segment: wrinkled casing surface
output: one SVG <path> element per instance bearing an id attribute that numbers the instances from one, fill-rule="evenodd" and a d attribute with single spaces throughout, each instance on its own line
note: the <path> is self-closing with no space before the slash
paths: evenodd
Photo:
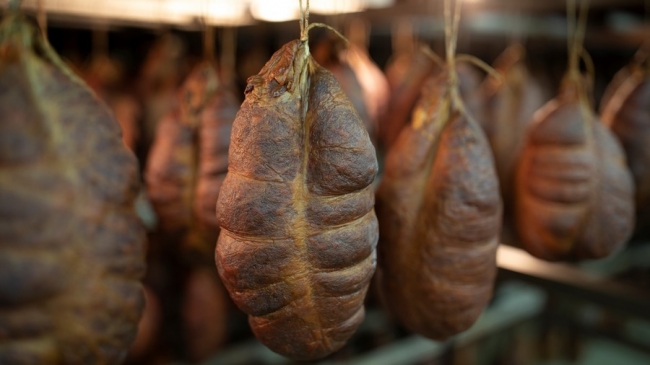
<path id="1" fill-rule="evenodd" d="M 218 199 L 217 216 L 221 231 L 216 250 L 216 262 L 224 284 L 238 307 L 249 315 L 249 322 L 257 338 L 274 351 L 293 358 L 306 359 L 321 358 L 342 347 L 364 318 L 363 300 L 375 268 L 375 249 L 378 232 L 371 184 L 377 171 L 375 152 L 362 122 L 330 72 L 320 67 L 306 53 L 306 48 L 300 41 L 292 41 L 276 52 L 259 74 L 249 79 L 246 98 L 234 122 L 229 153 L 229 170 Z"/>
<path id="2" fill-rule="evenodd" d="M 604 108 L 602 115 L 603 121 L 618 138 L 622 145 L 626 155 L 628 165 L 634 178 L 636 192 L 637 228 L 645 233 L 650 232 L 650 102 L 650 75 L 638 71 L 623 82 L 620 89 L 612 96 L 611 100 Z"/>
<path id="3" fill-rule="evenodd" d="M 161 121 L 149 158 L 146 175 L 148 192 L 158 215 L 162 229 L 167 231 L 200 227 L 210 232 L 210 250 L 212 250 L 218 231 L 214 210 L 221 185 L 227 171 L 228 161 L 227 156 L 232 125 L 237 109 L 237 100 L 226 87 L 216 86 L 218 82 L 215 67 L 207 62 L 198 66 L 188 78 L 179 92 L 179 107 Z"/>
<path id="4" fill-rule="evenodd" d="M 39 45 L 30 47 L 11 37 L 0 46 L 0 364 L 76 365 L 121 363 L 135 335 L 144 300 L 139 280 L 144 272 L 144 231 L 132 207 L 138 187 L 137 161 L 122 143 L 119 126 L 102 103 L 63 66 L 54 64 L 52 55 L 43 57 L 44 42 L 31 33 L 31 40 Z M 12 31 L 25 37 L 27 25 L 23 23 Z"/>
<path id="5" fill-rule="evenodd" d="M 610 131 L 600 123 L 586 105 L 581 104 L 576 95 L 566 91 L 537 112 L 517 168 L 516 185 L 516 224 L 523 247 L 535 256 L 548 260 L 593 259 L 605 257 L 622 247 L 631 234 L 634 225 L 633 182 L 621 147 Z"/>
<path id="6" fill-rule="evenodd" d="M 377 212 L 380 224 L 379 263 L 379 275 L 385 299 L 391 312 L 409 329 L 432 339 L 443 340 L 468 328 L 474 323 L 491 297 L 496 270 L 496 252 L 501 219 L 501 204 L 495 170 L 488 144 L 481 129 L 476 123 L 456 112 L 451 113 L 446 76 L 442 75 L 433 79 L 426 85 L 411 124 L 404 128 L 393 148 L 388 153 L 385 173 L 377 193 Z"/>

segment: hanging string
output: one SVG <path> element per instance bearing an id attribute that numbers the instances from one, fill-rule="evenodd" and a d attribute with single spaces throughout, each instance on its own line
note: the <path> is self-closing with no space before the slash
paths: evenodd
<path id="1" fill-rule="evenodd" d="M 579 4 L 579 13 L 577 0 L 569 0 L 567 3 L 567 40 L 569 56 L 569 67 L 567 75 L 567 82 L 573 85 L 569 90 L 573 90 L 578 93 L 578 98 L 582 100 L 583 105 L 591 105 L 588 95 L 588 90 L 592 87 L 595 80 L 595 70 L 593 62 L 583 45 L 585 37 L 587 24 L 588 4 L 588 0 L 581 0 Z M 581 59 L 584 63 L 587 71 L 586 76 L 586 80 L 580 70 L 580 63 Z"/>
<path id="2" fill-rule="evenodd" d="M 483 70 L 491 76 L 495 78 L 500 82 L 503 82 L 503 75 L 497 71 L 491 66 L 487 64 L 487 63 L 476 57 L 471 55 L 462 54 L 456 56 L 456 63 L 465 62 L 471 63 Z"/>
<path id="3" fill-rule="evenodd" d="M 456 69 L 456 64 L 460 62 L 467 62 L 475 65 L 484 70 L 501 82 L 503 81 L 503 76 L 490 66 L 476 57 L 471 55 L 456 55 L 457 44 L 460 21 L 460 13 L 462 4 L 462 0 L 456 0 L 452 12 L 452 0 L 444 0 L 444 25 L 446 49 L 446 60 L 449 77 L 450 89 L 453 107 L 461 111 L 462 113 L 467 114 L 467 112 L 460 96 L 458 75 Z M 431 59 L 440 58 L 436 56 Z"/>
<path id="4" fill-rule="evenodd" d="M 309 23 L 308 25 L 309 11 L 309 0 L 307 0 L 306 7 L 307 8 L 303 8 L 303 0 L 299 0 L 299 4 L 301 16 L 300 21 L 301 35 L 300 40 L 304 42 L 308 40 L 308 29 Z"/>
<path id="5" fill-rule="evenodd" d="M 311 29 L 319 27 L 320 28 L 324 28 L 330 30 L 342 40 L 343 40 L 346 46 L 349 46 L 349 40 L 338 31 L 332 27 L 328 25 L 320 23 L 314 23 L 310 24 L 308 23 L 309 13 L 309 0 L 306 1 L 306 8 L 303 7 L 303 0 L 299 0 L 300 11 L 301 13 L 300 23 L 301 33 L 300 40 L 304 42 L 308 41 L 308 34 Z"/>
<path id="6" fill-rule="evenodd" d="M 580 76 L 580 70 L 579 63 L 581 59 L 584 60 L 587 58 L 583 45 L 586 32 L 588 8 L 588 0 L 581 0 L 579 13 L 576 17 L 577 0 L 569 0 L 567 3 L 567 13 L 568 37 L 569 69 L 570 77 L 579 78 Z"/>
<path id="7" fill-rule="evenodd" d="M 444 26 L 446 49 L 445 47 L 446 55 L 446 59 L 448 67 L 453 68 L 453 54 L 450 43 L 452 42 L 452 38 L 451 33 L 452 33 L 451 14 L 451 0 L 444 0 Z"/>
<path id="8" fill-rule="evenodd" d="M 579 4 L 579 12 L 577 0 L 569 0 L 567 3 L 567 25 L 568 29 L 567 40 L 569 56 L 569 67 L 567 80 L 569 84 L 569 91 L 576 94 L 579 101 L 580 108 L 584 119 L 590 121 L 594 121 L 591 100 L 588 95 L 590 87 L 593 87 L 595 72 L 593 61 L 587 52 L 583 45 L 586 32 L 588 7 L 588 0 L 581 0 Z M 596 149 L 594 141 L 594 132 L 591 122 L 585 124 L 587 138 L 586 143 Z M 586 82 L 580 70 L 580 61 L 583 61 L 587 70 Z"/>
<path id="9" fill-rule="evenodd" d="M 446 50 L 446 60 L 450 81 L 449 79 L 453 106 L 454 105 L 460 109 L 462 108 L 462 101 L 460 100 L 458 88 L 458 77 L 455 66 L 455 49 L 456 45 L 455 41 L 457 38 L 455 33 L 456 27 L 456 14 L 460 8 L 459 4 L 457 3 L 452 16 L 452 0 L 444 0 L 444 23 Z"/>
<path id="10" fill-rule="evenodd" d="M 306 31 L 307 34 L 311 29 L 319 27 L 319 28 L 323 28 L 327 29 L 331 31 L 337 36 L 345 43 L 346 47 L 349 46 L 350 43 L 348 39 L 338 31 L 332 27 L 326 24 L 320 23 L 314 23 L 310 24 Z"/>
<path id="11" fill-rule="evenodd" d="M 585 40 L 587 22 L 588 6 L 589 3 L 588 0 L 582 0 L 580 4 L 580 9 L 578 22 L 577 27 L 575 31 L 575 48 L 578 50 L 575 52 L 580 52 L 582 55 L 586 52 L 583 47 L 584 47 L 584 38 Z"/>

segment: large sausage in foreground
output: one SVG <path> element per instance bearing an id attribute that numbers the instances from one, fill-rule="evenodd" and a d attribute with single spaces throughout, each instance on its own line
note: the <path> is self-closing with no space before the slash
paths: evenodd
<path id="1" fill-rule="evenodd" d="M 285 45 L 275 53 L 258 75 L 249 78 L 245 100 L 234 122 L 229 153 L 229 170 L 221 190 L 217 205 L 217 217 L 221 230 L 216 249 L 216 262 L 224 284 L 238 307 L 249 315 L 249 322 L 257 338 L 275 352 L 297 359 L 318 359 L 340 349 L 351 336 L 364 318 L 363 301 L 375 268 L 375 248 L 378 237 L 372 184 L 378 168 L 374 150 L 364 125 L 331 73 L 315 63 L 309 54 L 306 42 L 296 40 Z"/>

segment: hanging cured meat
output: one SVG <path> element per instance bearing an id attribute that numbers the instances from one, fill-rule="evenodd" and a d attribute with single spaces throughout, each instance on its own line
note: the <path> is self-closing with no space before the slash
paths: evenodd
<path id="1" fill-rule="evenodd" d="M 603 258 L 622 248 L 633 231 L 634 221 L 634 187 L 631 174 L 627 167 L 624 152 L 616 138 L 599 120 L 593 111 L 589 96 L 594 71 L 588 67 L 589 76 L 581 75 L 579 61 L 587 54 L 582 45 L 586 27 L 586 2 L 581 2 L 579 21 L 579 26 L 569 31 L 574 34 L 569 37 L 569 65 L 559 95 L 535 113 L 534 121 L 529 129 L 524 148 L 517 167 L 515 212 L 517 229 L 522 246 L 533 255 L 546 260 L 574 260 Z"/>
<path id="2" fill-rule="evenodd" d="M 195 68 L 183 85 L 178 94 L 178 106 L 161 121 L 150 155 L 145 176 L 147 183 L 149 195 L 159 218 L 161 229 L 166 231 L 191 230 L 190 234 L 201 236 L 201 252 L 212 252 L 219 230 L 214 212 L 219 191 L 228 167 L 228 149 L 232 125 L 237 109 L 237 100 L 228 89 L 219 83 L 216 68 L 209 62 L 204 62 Z M 198 242 L 192 237 L 193 243 Z"/>
<path id="3" fill-rule="evenodd" d="M 459 89 L 460 77 L 455 70 L 455 37 L 447 35 L 447 53 L 446 66 L 439 73 L 428 78 L 410 123 L 402 129 L 396 142 L 388 152 L 384 176 L 377 192 L 377 213 L 380 226 L 379 259 L 379 279 L 387 306 L 392 314 L 407 328 L 421 335 L 438 340 L 443 340 L 469 328 L 479 316 L 491 297 L 496 270 L 496 254 L 502 207 L 494 165 L 487 140 L 481 128 L 468 113 Z M 450 10 L 450 2 L 445 2 L 445 8 Z M 451 23 L 450 16 L 446 14 L 447 22 Z"/>
<path id="4" fill-rule="evenodd" d="M 501 80 L 489 75 L 481 85 L 481 94 L 484 100 L 484 116 L 480 119 L 494 155 L 497 172 L 499 179 L 501 194 L 504 201 L 505 218 L 508 223 L 512 214 L 514 194 L 514 175 L 517 159 L 521 152 L 525 140 L 527 128 L 532 120 L 533 114 L 545 103 L 543 89 L 530 74 L 525 66 L 525 50 L 519 45 L 513 45 L 506 49 L 497 59 L 494 64 L 494 68 L 502 76 Z"/>
<path id="5" fill-rule="evenodd" d="M 218 199 L 217 218 L 222 230 L 216 247 L 216 260 L 220 276 L 238 307 L 249 315 L 249 322 L 257 338 L 275 352 L 297 359 L 314 359 L 321 358 L 341 348 L 364 319 L 363 301 L 375 268 L 375 249 L 378 233 L 372 184 L 378 168 L 374 149 L 362 122 L 331 73 L 320 66 L 311 58 L 306 40 L 289 42 L 274 54 L 257 76 L 249 77 L 245 100 L 234 123 L 229 154 L 229 171 Z"/>
<path id="6" fill-rule="evenodd" d="M 441 75 L 431 77 L 413 114 L 413 121 L 403 129 L 397 141 L 387 156 L 385 173 L 377 193 L 377 212 L 380 224 L 379 260 L 384 297 L 391 312 L 410 330 L 434 339 L 441 340 L 467 329 L 478 317 L 490 298 L 496 270 L 495 258 L 500 226 L 501 207 L 495 170 L 488 144 L 478 124 L 451 105 L 448 72 L 444 71 Z"/>
<path id="7" fill-rule="evenodd" d="M 120 364 L 134 338 L 144 299 L 139 281 L 144 272 L 144 231 L 134 211 L 134 201 L 138 188 L 138 171 L 136 158 L 123 146 L 119 126 L 105 107 L 93 94 L 62 62 L 39 32 L 12 9 L 0 27 L 0 268 L 0 364 Z"/>
<path id="8" fill-rule="evenodd" d="M 181 237 L 180 254 L 183 258 L 183 267 L 178 270 L 180 275 L 189 274 L 183 281 L 182 308 L 183 327 L 188 354 L 193 361 L 203 361 L 223 344 L 227 337 L 226 323 L 228 299 L 213 264 L 213 254 L 219 231 L 215 215 L 216 202 L 228 167 L 228 150 L 232 126 L 238 107 L 237 100 L 218 76 L 216 67 L 212 61 L 204 61 L 195 68 L 184 82 L 178 93 L 178 106 L 160 122 L 158 132 L 149 156 L 146 177 L 149 195 L 159 219 L 160 231 Z M 206 317 L 201 319 L 196 315 Z"/>
<path id="9" fill-rule="evenodd" d="M 634 224 L 633 183 L 622 148 L 610 131 L 600 123 L 587 102 L 582 78 L 578 77 L 566 82 L 559 95 L 537 112 L 528 134 L 525 146 L 517 168 L 516 185 L 516 223 L 522 245 L 533 255 L 548 260 L 577 259 L 592 259 L 605 257 L 621 247 L 630 235 Z"/>
<path id="10" fill-rule="evenodd" d="M 620 85 L 603 106 L 601 114 L 603 121 L 619 139 L 626 154 L 627 162 L 635 182 L 636 192 L 637 229 L 639 233 L 646 234 L 650 233 L 647 227 L 650 223 L 650 58 L 644 67 L 634 67 L 629 71 L 629 76 L 622 82 L 616 80 L 612 82 L 620 82 Z"/>

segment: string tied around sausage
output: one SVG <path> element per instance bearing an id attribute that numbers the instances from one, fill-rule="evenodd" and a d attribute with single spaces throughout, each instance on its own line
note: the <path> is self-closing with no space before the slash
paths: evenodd
<path id="1" fill-rule="evenodd" d="M 577 0 L 567 0 L 567 49 L 569 60 L 569 64 L 567 76 L 567 81 L 576 91 L 582 102 L 591 107 L 591 103 L 587 95 L 588 87 L 592 87 L 595 79 L 595 69 L 593 61 L 591 57 L 583 46 L 586 32 L 588 8 L 589 5 L 588 0 L 580 0 L 579 9 Z M 580 69 L 580 60 L 584 63 L 586 70 L 586 75 L 583 75 Z"/>
<path id="2" fill-rule="evenodd" d="M 311 29 L 319 27 L 327 29 L 331 31 L 345 43 L 346 47 L 349 46 L 349 40 L 337 30 L 330 26 L 322 23 L 315 23 L 309 24 L 309 0 L 306 0 L 306 7 L 303 7 L 303 0 L 298 0 L 299 2 L 301 16 L 300 20 L 300 24 L 301 32 L 300 39 L 303 43 L 308 41 L 308 34 Z"/>
<path id="3" fill-rule="evenodd" d="M 504 80 L 503 76 L 488 64 L 474 56 L 466 54 L 456 55 L 458 32 L 459 34 L 460 15 L 462 0 L 456 0 L 452 10 L 452 0 L 445 0 L 444 5 L 444 12 L 446 56 L 446 66 L 449 74 L 449 78 L 452 106 L 466 116 L 469 114 L 460 96 L 459 85 L 460 83 L 456 69 L 458 63 L 465 62 L 476 65 L 495 78 L 500 82 Z M 424 52 L 439 65 L 444 66 L 443 60 L 430 50 Z"/>

